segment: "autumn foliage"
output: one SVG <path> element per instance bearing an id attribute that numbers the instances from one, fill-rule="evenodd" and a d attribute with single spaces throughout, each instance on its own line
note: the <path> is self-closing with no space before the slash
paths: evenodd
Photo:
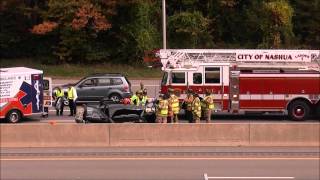
<path id="1" fill-rule="evenodd" d="M 72 22 L 72 25 L 73 29 L 78 30 L 87 27 L 94 29 L 97 32 L 109 29 L 110 27 L 111 29 L 111 24 L 107 21 L 106 17 L 96 10 L 92 4 L 86 4 L 79 8 L 75 15 L 75 17 Z"/>
<path id="2" fill-rule="evenodd" d="M 41 24 L 36 25 L 32 28 L 31 32 L 35 34 L 43 35 L 54 30 L 58 25 L 56 22 L 45 21 Z"/>
<path id="3" fill-rule="evenodd" d="M 84 4 L 78 8 L 76 12 L 73 16 L 73 19 L 71 23 L 70 22 L 71 26 L 74 30 L 80 30 L 84 28 L 87 28 L 92 29 L 97 32 L 106 30 L 110 28 L 111 28 L 111 24 L 109 23 L 104 15 L 100 13 L 94 5 L 90 3 L 86 3 Z M 49 21 L 45 21 L 42 23 L 34 26 L 31 31 L 32 33 L 42 35 L 50 32 L 54 30 L 58 25 L 59 19 L 57 19 L 57 22 Z"/>

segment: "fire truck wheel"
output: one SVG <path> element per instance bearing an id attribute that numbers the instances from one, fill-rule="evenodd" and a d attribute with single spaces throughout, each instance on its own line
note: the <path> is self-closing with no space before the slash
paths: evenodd
<path id="1" fill-rule="evenodd" d="M 320 120 L 320 103 L 318 103 L 315 108 L 315 114 Z"/>
<path id="2" fill-rule="evenodd" d="M 7 121 L 11 123 L 16 123 L 20 121 L 21 119 L 21 113 L 17 110 L 12 110 L 9 112 L 8 113 L 6 117 Z"/>
<path id="3" fill-rule="evenodd" d="M 310 108 L 308 104 L 304 101 L 300 100 L 296 100 L 289 105 L 288 112 L 291 119 L 301 121 L 307 119 L 310 113 Z"/>

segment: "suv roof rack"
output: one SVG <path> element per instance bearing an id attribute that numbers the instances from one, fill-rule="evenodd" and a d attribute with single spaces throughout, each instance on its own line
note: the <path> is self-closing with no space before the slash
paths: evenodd
<path id="1" fill-rule="evenodd" d="M 125 76 L 123 74 L 119 73 L 96 73 L 88 75 L 89 76 Z"/>

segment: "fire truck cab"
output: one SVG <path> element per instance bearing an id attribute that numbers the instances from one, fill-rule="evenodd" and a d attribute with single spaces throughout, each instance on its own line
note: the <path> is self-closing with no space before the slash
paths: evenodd
<path id="1" fill-rule="evenodd" d="M 164 74 L 161 83 L 161 93 L 168 93 L 168 89 L 172 88 L 179 92 L 180 100 L 185 99 L 187 90 L 189 89 L 203 97 L 207 88 L 213 92 L 216 113 L 230 113 L 234 114 L 257 113 L 283 113 L 288 114 L 293 120 L 303 120 L 314 114 L 320 114 L 320 50 L 252 50 L 230 49 L 226 50 L 220 49 L 163 49 L 158 52 L 163 68 Z"/>

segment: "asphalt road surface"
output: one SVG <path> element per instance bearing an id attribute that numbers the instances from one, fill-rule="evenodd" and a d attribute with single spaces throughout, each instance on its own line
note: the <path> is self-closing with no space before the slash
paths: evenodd
<path id="1" fill-rule="evenodd" d="M 320 121 L 318 119 L 314 118 L 309 119 L 305 121 L 295 121 L 291 120 L 288 116 L 280 115 L 214 115 L 212 118 L 212 123 L 319 123 Z M 49 116 L 45 118 L 39 115 L 36 115 L 23 119 L 21 123 L 48 123 L 52 122 L 61 123 L 75 123 L 75 118 L 73 117 L 68 116 L 70 111 L 68 107 L 64 107 L 64 115 L 62 116 L 56 116 L 55 114 L 55 110 L 52 108 L 50 109 Z M 182 117 L 184 116 L 181 116 L 179 122 L 182 123 L 187 123 L 189 122 Z M 0 121 L 0 124 L 5 123 L 7 123 L 4 121 Z M 204 119 L 203 121 L 202 119 L 201 123 L 205 123 Z"/>
<path id="2" fill-rule="evenodd" d="M 193 147 L 187 147 L 185 148 L 88 148 L 83 149 L 57 148 L 23 149 L 1 149 L 1 179 L 6 179 L 10 180 L 17 179 L 21 180 L 82 179 L 98 180 L 102 179 L 113 180 L 158 180 L 162 179 L 175 180 L 195 180 L 224 179 L 275 179 L 319 180 L 320 176 L 319 171 L 320 169 L 319 148 L 278 148 L 274 147 L 270 148 L 251 148 L 201 147 L 197 148 Z"/>

